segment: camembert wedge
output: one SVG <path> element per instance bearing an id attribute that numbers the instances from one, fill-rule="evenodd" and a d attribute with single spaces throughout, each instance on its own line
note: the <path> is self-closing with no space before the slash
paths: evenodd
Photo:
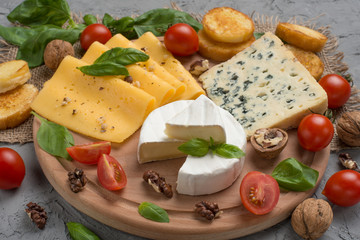
<path id="1" fill-rule="evenodd" d="M 45 83 L 43 88 L 32 103 L 31 108 L 38 113 L 49 120 L 64 126 L 74 131 L 93 138 L 120 143 L 133 134 L 142 124 L 147 115 L 154 109 L 155 98 L 142 90 L 120 79 L 112 77 L 96 77 L 84 75 L 77 67 L 86 65 L 86 63 L 68 55 L 62 62 L 52 78 Z"/>
<path id="2" fill-rule="evenodd" d="M 305 68 L 284 45 L 280 39 L 273 34 L 268 32 L 250 46 L 227 61 L 215 66 L 200 76 L 199 80 L 203 82 L 203 86 L 206 90 L 208 97 L 214 101 L 217 105 L 228 111 L 239 121 L 246 131 L 248 139 L 258 128 L 275 127 L 286 129 L 297 127 L 303 117 L 312 112 L 322 114 L 327 108 L 327 97 L 326 93 L 323 89 Z"/>

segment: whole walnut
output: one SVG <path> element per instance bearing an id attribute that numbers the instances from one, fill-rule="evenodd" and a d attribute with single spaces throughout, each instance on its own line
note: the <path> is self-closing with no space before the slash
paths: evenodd
<path id="1" fill-rule="evenodd" d="M 295 232 L 304 239 L 311 240 L 320 238 L 323 234 L 328 229 L 332 222 L 333 218 L 333 213 L 331 208 L 329 204 L 325 200 L 319 199 L 310 198 L 305 200 L 300 204 L 296 208 L 293 213 L 291 219 L 291 224 Z"/>
<path id="2" fill-rule="evenodd" d="M 340 139 L 342 141 L 347 145 L 355 147 L 360 146 L 360 111 L 355 111 L 351 112 L 344 112 L 340 118 L 338 119 L 336 127 L 337 132 Z"/>
<path id="3" fill-rule="evenodd" d="M 69 55 L 74 56 L 74 49 L 71 43 L 61 40 L 54 40 L 50 42 L 49 42 L 46 47 L 44 53 L 44 61 L 46 66 L 55 71 L 58 67 L 61 62 L 64 58 L 65 56 Z"/>

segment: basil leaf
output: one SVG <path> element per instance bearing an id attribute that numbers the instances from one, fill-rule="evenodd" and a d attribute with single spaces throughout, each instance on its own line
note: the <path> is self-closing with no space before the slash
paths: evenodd
<path id="1" fill-rule="evenodd" d="M 7 17 L 10 22 L 18 22 L 24 25 L 45 25 L 50 24 L 55 25 L 61 27 L 67 20 L 71 19 L 71 15 L 69 6 L 66 0 L 26 0 L 18 5 Z"/>
<path id="2" fill-rule="evenodd" d="M 178 150 L 192 156 L 201 157 L 205 156 L 208 153 L 209 149 L 209 142 L 208 142 L 205 140 L 198 138 L 194 138 L 183 144 L 178 147 Z"/>
<path id="3" fill-rule="evenodd" d="M 38 118 L 42 122 L 38 130 L 36 138 L 39 145 L 42 149 L 48 153 L 57 157 L 61 157 L 68 160 L 72 160 L 66 149 L 68 147 L 74 146 L 74 141 L 73 137 L 67 128 L 47 120 L 43 118 L 34 112 L 31 113 Z"/>
<path id="4" fill-rule="evenodd" d="M 143 52 L 139 50 L 132 48 L 126 48 L 116 47 L 103 53 L 100 57 L 96 59 L 94 63 L 111 62 L 124 65 L 124 66 L 132 64 L 138 62 L 144 62 L 148 60 L 149 56 Z"/>
<path id="5" fill-rule="evenodd" d="M 84 21 L 87 26 L 91 24 L 97 23 L 97 19 L 96 16 L 90 14 L 86 14 L 83 18 Z"/>
<path id="6" fill-rule="evenodd" d="M 27 61 L 30 67 L 35 67 L 41 65 L 43 62 L 43 56 L 46 45 L 51 41 L 57 39 L 67 41 L 73 44 L 77 41 L 82 31 L 85 27 L 85 25 L 79 25 L 75 28 L 68 29 L 64 29 L 51 25 L 45 25 L 40 27 L 34 28 L 33 29 L 36 33 L 28 38 L 19 48 L 17 54 L 16 59 L 21 59 Z"/>
<path id="7" fill-rule="evenodd" d="M 263 36 L 265 33 L 261 32 L 262 33 L 258 32 L 254 32 L 253 34 L 256 40 Z"/>
<path id="8" fill-rule="evenodd" d="M 109 28 L 109 29 L 112 33 L 114 35 L 119 33 L 126 37 L 126 38 L 131 39 L 137 38 L 137 34 L 135 32 L 133 27 L 134 25 L 134 19 L 130 17 L 124 17 L 118 20 L 116 20 L 108 14 L 105 14 L 102 22 L 105 26 Z"/>
<path id="9" fill-rule="evenodd" d="M 100 240 L 100 238 L 87 228 L 83 225 L 79 223 L 73 222 L 69 222 L 66 224 L 69 231 L 70 235 L 73 240 Z"/>
<path id="10" fill-rule="evenodd" d="M 87 75 L 94 76 L 102 76 L 121 75 L 129 76 L 129 73 L 125 66 L 112 62 L 100 62 L 102 63 L 97 63 L 90 65 L 83 66 L 78 68 L 80 71 Z"/>
<path id="11" fill-rule="evenodd" d="M 216 147 L 213 151 L 215 154 L 225 158 L 240 158 L 244 156 L 245 156 L 245 154 L 241 149 L 234 145 L 228 144 L 223 143 L 216 146 Z"/>
<path id="12" fill-rule="evenodd" d="M 278 164 L 273 171 L 272 176 L 278 182 L 279 186 L 287 190 L 294 191 L 306 191 L 313 188 L 316 184 L 319 174 L 319 172 L 305 165 L 298 161 L 294 158 L 287 158 Z"/>
<path id="13" fill-rule="evenodd" d="M 167 213 L 165 210 L 158 206 L 152 203 L 148 202 L 143 202 L 139 205 L 138 210 L 139 214 L 145 218 L 151 220 L 158 222 L 169 222 L 169 218 Z"/>
<path id="14" fill-rule="evenodd" d="M 169 9 L 162 8 L 158 9 L 154 9 L 147 12 L 136 18 L 135 17 L 134 29 L 138 37 L 139 37 L 146 32 L 150 31 L 156 36 L 163 36 L 169 27 L 177 23 L 184 23 L 188 24 L 196 30 L 194 31 L 199 31 L 202 27 L 201 23 L 195 20 L 190 14 L 180 11 L 173 9 Z"/>
<path id="15" fill-rule="evenodd" d="M 30 28 L 18 27 L 5 27 L 1 25 L 0 26 L 0 36 L 6 41 L 10 43 L 15 45 L 20 46 L 29 38 L 33 36 L 37 33 L 36 30 Z"/>

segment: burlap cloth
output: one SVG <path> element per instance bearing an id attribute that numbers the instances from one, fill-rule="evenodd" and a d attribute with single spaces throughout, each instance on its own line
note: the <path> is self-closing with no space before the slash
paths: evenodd
<path id="1" fill-rule="evenodd" d="M 343 53 L 338 51 L 337 52 L 338 42 L 337 37 L 331 34 L 328 26 L 316 26 L 316 18 L 304 21 L 293 18 L 288 21 L 288 22 L 300 24 L 316 30 L 322 33 L 328 37 L 328 40 L 323 50 L 318 54 L 325 65 L 324 74 L 335 73 L 344 73 L 348 70 L 348 66 L 343 61 Z M 33 141 L 32 131 L 33 121 L 32 115 L 28 120 L 16 128 L 4 130 L 0 130 L 0 142 L 15 143 L 25 143 Z M 276 25 L 279 21 L 278 17 L 261 15 L 253 13 L 251 16 L 254 20 L 256 32 L 275 32 Z M 32 78 L 28 82 L 35 85 L 40 90 L 43 86 L 44 82 L 51 78 L 54 72 L 43 65 L 42 66 L 31 69 Z M 343 111 L 352 110 L 360 110 L 360 96 L 359 91 L 354 85 L 352 88 L 352 96 L 345 106 L 335 111 L 336 117 L 339 117 Z M 0 40 L 0 62 L 8 61 L 15 59 L 17 51 L 17 47 L 9 44 L 2 40 Z M 331 143 L 331 151 L 337 151 L 343 149 L 350 148 L 340 141 L 336 133 Z M 74 47 L 77 57 L 81 57 L 83 53 L 79 43 L 75 43 Z M 195 18 L 201 21 L 202 16 L 197 14 L 192 14 Z M 172 3 L 173 8 L 180 10 L 176 5 Z M 80 17 L 75 16 L 74 19 L 80 21 Z"/>

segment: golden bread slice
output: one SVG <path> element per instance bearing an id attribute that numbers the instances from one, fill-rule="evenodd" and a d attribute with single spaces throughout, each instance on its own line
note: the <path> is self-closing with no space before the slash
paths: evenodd
<path id="1" fill-rule="evenodd" d="M 218 7 L 211 10 L 204 15 L 202 22 L 204 31 L 208 34 L 209 37 L 216 41 L 221 42 L 235 43 L 244 42 L 248 40 L 252 37 L 254 30 L 254 24 L 251 18 L 250 18 L 245 14 L 232 8 L 228 7 Z"/>
<path id="2" fill-rule="evenodd" d="M 301 64 L 305 66 L 305 67 L 316 80 L 320 79 L 323 73 L 324 69 L 324 65 L 322 61 L 315 53 L 301 49 L 291 45 L 287 44 L 285 46 L 293 53 L 296 58 Z"/>
<path id="3" fill-rule="evenodd" d="M 30 105 L 38 93 L 38 89 L 34 85 L 30 84 L 25 84 L 16 88 L 5 93 L 0 94 L 0 129 L 2 130 L 15 127 L 19 125 L 27 119 L 30 115 L 31 110 Z"/>
<path id="4" fill-rule="evenodd" d="M 322 50 L 326 43 L 327 37 L 319 32 L 309 28 L 299 25 L 284 22 L 280 22 L 277 26 L 275 34 L 281 39 L 286 42 L 290 44 L 305 50 L 314 52 L 318 52 Z"/>
<path id="5" fill-rule="evenodd" d="M 0 64 L 0 93 L 4 93 L 13 89 L 25 83 L 29 80 L 31 76 L 27 62 L 22 60 L 15 60 L 6 62 Z"/>
<path id="6" fill-rule="evenodd" d="M 246 42 L 236 43 L 230 43 L 218 42 L 212 39 L 206 34 L 204 30 L 200 30 L 198 33 L 199 39 L 199 52 L 203 57 L 211 59 L 217 61 L 225 61 L 229 59 L 235 55 L 251 45 L 255 40 L 255 37 L 253 36 L 248 40 Z"/>

